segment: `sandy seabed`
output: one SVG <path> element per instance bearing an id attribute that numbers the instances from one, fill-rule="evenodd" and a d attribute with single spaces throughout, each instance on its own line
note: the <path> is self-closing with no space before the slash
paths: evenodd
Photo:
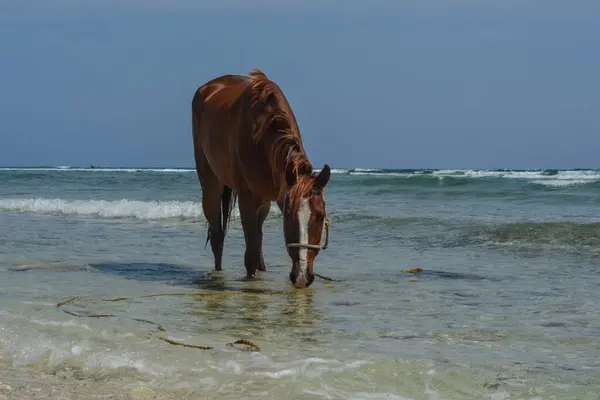
<path id="1" fill-rule="evenodd" d="M 155 388 L 150 388 L 143 382 L 129 378 L 125 379 L 113 378 L 100 379 L 87 377 L 75 370 L 62 369 L 54 373 L 37 373 L 26 368 L 17 368 L 0 364 L 0 400 L 20 400 L 39 399 L 66 400 L 108 399 L 121 400 L 182 399 L 209 399 L 213 397 L 203 395 L 196 390 L 191 389 L 165 392 Z"/>

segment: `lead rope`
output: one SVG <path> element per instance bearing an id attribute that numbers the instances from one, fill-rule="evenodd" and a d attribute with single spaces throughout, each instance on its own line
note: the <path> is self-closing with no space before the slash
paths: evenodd
<path id="1" fill-rule="evenodd" d="M 324 223 L 325 237 L 325 243 L 323 247 L 321 248 L 324 250 L 328 248 L 330 240 L 330 236 L 332 220 L 328 215 L 325 219 Z"/>

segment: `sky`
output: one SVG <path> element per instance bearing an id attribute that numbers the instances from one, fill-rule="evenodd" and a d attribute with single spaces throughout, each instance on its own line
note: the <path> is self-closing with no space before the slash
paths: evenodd
<path id="1" fill-rule="evenodd" d="M 600 168 L 600 1 L 450 0 L 291 1 L 287 0 L 224 0 L 209 2 L 201 0 L 1 0 L 0 5 L 0 166 L 41 165 L 163 167 L 193 167 L 190 102 L 198 86 L 221 74 L 245 74 L 258 67 L 281 86 L 298 120 L 308 156 L 314 166 L 381 168 Z"/>

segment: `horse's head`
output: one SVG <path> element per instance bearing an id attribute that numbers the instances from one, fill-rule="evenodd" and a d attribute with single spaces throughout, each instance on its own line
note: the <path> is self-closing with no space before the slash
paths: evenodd
<path id="1" fill-rule="evenodd" d="M 290 278 L 294 286 L 298 288 L 305 288 L 310 286 L 314 280 L 314 272 L 313 267 L 315 259 L 321 249 L 326 247 L 329 234 L 327 230 L 326 244 L 322 244 L 323 231 L 327 228 L 328 221 L 324 193 L 324 189 L 329 181 L 331 174 L 330 166 L 326 165 L 318 174 L 290 175 L 286 177 L 289 189 L 285 196 L 282 209 L 283 213 L 283 225 L 285 242 L 288 253 L 292 260 L 292 269 L 290 273 Z"/>

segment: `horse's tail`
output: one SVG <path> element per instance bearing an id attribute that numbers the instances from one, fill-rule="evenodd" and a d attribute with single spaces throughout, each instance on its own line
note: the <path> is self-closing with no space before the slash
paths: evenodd
<path id="1" fill-rule="evenodd" d="M 231 217 L 232 212 L 237 198 L 237 192 L 233 190 L 229 187 L 225 186 L 223 193 L 221 197 L 222 215 L 222 226 L 223 234 L 224 236 L 227 232 L 228 223 Z"/>
<path id="2" fill-rule="evenodd" d="M 230 220 L 231 216 L 237 197 L 237 192 L 232 190 L 229 186 L 225 186 L 223 192 L 221 196 L 221 207 L 222 223 L 221 228 L 223 241 L 227 232 L 228 224 Z M 211 236 L 211 231 L 212 230 L 208 229 L 207 236 L 205 244 L 205 249 L 208 244 L 210 240 Z"/>

